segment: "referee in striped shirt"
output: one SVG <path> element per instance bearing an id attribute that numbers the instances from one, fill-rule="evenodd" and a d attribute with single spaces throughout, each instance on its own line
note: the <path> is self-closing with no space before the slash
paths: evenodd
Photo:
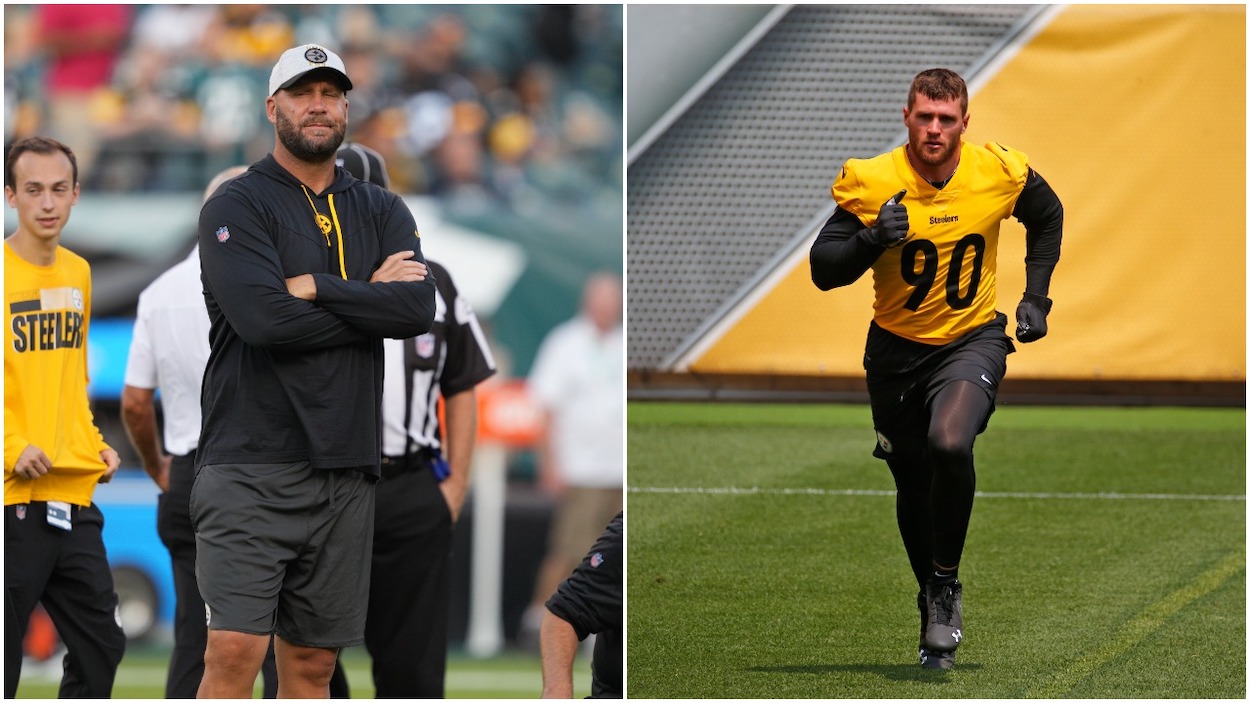
<path id="1" fill-rule="evenodd" d="M 497 370 L 480 325 L 468 302 L 459 295 L 445 267 L 426 259 L 437 286 L 435 319 L 429 333 L 403 340 L 385 339 L 381 484 L 377 491 L 371 582 L 365 635 L 377 698 L 444 698 L 450 603 L 450 556 L 454 525 L 464 504 L 477 425 L 476 387 Z M 350 142 L 340 148 L 337 162 L 356 178 L 389 188 L 384 160 L 375 150 Z M 341 661 L 330 682 L 331 697 L 351 697 Z M 438 403 L 442 397 L 446 427 L 439 422 Z"/>

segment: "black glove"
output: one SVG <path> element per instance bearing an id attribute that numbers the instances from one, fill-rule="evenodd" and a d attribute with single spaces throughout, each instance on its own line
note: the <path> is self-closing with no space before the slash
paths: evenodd
<path id="1" fill-rule="evenodd" d="M 907 192 L 903 190 L 885 202 L 874 225 L 861 231 L 861 236 L 870 243 L 878 246 L 891 247 L 900 244 L 907 238 L 909 225 L 906 207 L 899 203 Z"/>
<path id="2" fill-rule="evenodd" d="M 1047 325 L 1046 318 L 1052 306 L 1052 300 L 1044 296 L 1026 292 L 1016 310 L 1016 318 L 1017 322 L 1016 335 L 1017 340 L 1023 343 L 1033 342 L 1047 335 Z"/>

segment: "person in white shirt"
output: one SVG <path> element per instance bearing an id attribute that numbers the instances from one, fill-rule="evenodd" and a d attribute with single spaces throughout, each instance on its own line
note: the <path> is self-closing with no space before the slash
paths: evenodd
<path id="1" fill-rule="evenodd" d="M 624 378 L 625 370 L 621 282 L 619 276 L 605 271 L 592 274 L 584 284 L 579 315 L 555 327 L 541 343 L 527 382 L 530 396 L 543 412 L 544 426 L 537 448 L 539 486 L 557 501 L 544 559 L 539 570 L 531 603 L 522 621 L 522 639 L 534 638 L 545 612 L 545 603 L 560 583 L 579 564 L 591 544 L 623 506 L 624 460 Z"/>
<path id="2" fill-rule="evenodd" d="M 195 538 L 189 514 L 190 492 L 194 477 L 194 456 L 200 434 L 201 414 L 200 397 L 201 383 L 209 353 L 209 319 L 203 295 L 198 247 L 193 247 L 186 258 L 160 275 L 140 294 L 122 394 L 122 420 L 131 443 L 136 449 L 144 469 L 163 492 L 158 500 L 157 532 L 171 555 L 176 599 L 174 630 L 175 642 L 166 679 L 166 698 L 195 698 L 203 675 L 207 628 L 195 573 Z M 247 171 L 245 166 L 234 166 L 219 173 L 205 190 L 205 199 L 227 181 Z M 276 673 L 271 655 L 263 668 L 265 698 L 276 697 Z M 156 392 L 160 389 L 163 412 L 163 432 L 157 431 Z"/>

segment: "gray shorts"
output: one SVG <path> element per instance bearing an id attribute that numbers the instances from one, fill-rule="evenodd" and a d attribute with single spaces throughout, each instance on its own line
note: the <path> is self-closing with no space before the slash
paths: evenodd
<path id="1" fill-rule="evenodd" d="M 308 647 L 339 648 L 363 643 L 369 585 L 374 519 L 374 481 L 355 469 L 312 469 L 308 462 L 275 464 L 222 464 L 201 466 L 191 492 L 190 511 L 196 537 L 196 575 L 207 612 L 209 629 L 264 635 L 275 633 L 289 643 Z"/>

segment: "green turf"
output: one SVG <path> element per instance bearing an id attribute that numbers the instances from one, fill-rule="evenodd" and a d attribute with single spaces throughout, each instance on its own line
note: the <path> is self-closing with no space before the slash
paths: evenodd
<path id="1" fill-rule="evenodd" d="M 542 689 L 541 667 L 537 654 L 509 653 L 486 659 L 475 659 L 453 652 L 449 659 L 446 690 L 447 698 L 499 699 L 538 698 Z M 140 698 L 164 698 L 164 680 L 169 654 L 169 646 L 131 645 L 119 669 L 113 693 L 115 699 Z M 372 698 L 374 693 L 370 674 L 368 657 L 361 646 L 344 650 L 343 657 L 353 698 Z M 28 667 L 23 674 L 17 698 L 56 698 L 60 674 L 49 667 Z M 590 694 L 590 657 L 581 652 L 574 666 L 575 695 L 581 698 Z M 258 681 L 254 696 L 259 699 L 262 691 Z"/>
<path id="2" fill-rule="evenodd" d="M 867 406 L 630 404 L 628 429 L 627 693 L 634 698 L 1244 698 L 1246 693 L 1246 442 L 1244 409 L 1000 408 L 977 444 L 978 492 L 962 569 L 966 637 L 953 672 L 921 671 L 915 655 L 919 628 L 914 583 L 896 530 L 888 469 L 869 455 L 874 441 Z"/>

